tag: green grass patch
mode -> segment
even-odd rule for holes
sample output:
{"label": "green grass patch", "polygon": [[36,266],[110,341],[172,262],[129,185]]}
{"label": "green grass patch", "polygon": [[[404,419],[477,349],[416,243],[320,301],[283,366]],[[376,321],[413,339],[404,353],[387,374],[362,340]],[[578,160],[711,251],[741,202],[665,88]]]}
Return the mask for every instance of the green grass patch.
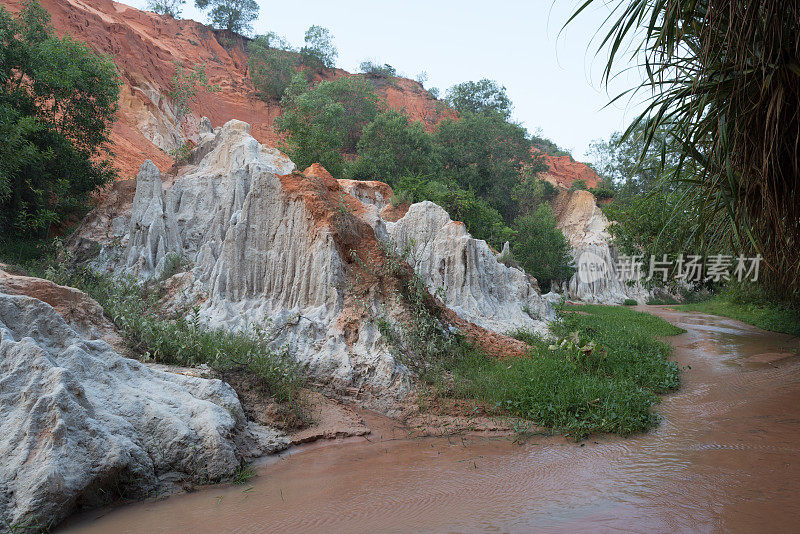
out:
{"label": "green grass patch", "polygon": [[676,308],[683,311],[695,311],[732,318],[765,330],[793,335],[800,336],[800,310],[786,303],[774,302],[734,302],[723,296],[718,296],[703,302],[676,306]]}
{"label": "green grass patch", "polygon": [[648,430],[659,421],[652,407],[659,402],[658,394],[674,390],[680,385],[680,370],[676,363],[667,360],[672,347],[656,338],[682,333],[682,330],[654,316],[620,307],[604,306],[567,307],[562,323],[553,325],[553,333],[563,340],[554,344],[534,334],[517,332],[514,337],[525,340],[531,347],[531,357],[496,361],[488,358],[477,350],[465,351],[462,358],[454,361],[449,376],[436,384],[439,393],[458,398],[472,399],[496,412],[518,416],[577,438],[600,432],[627,435]]}
{"label": "green grass patch", "polygon": [[[572,306],[563,308],[563,319],[550,327],[557,339],[556,343],[524,330],[510,333],[530,346],[530,357],[495,360],[447,326],[430,303],[430,296],[418,276],[412,273],[404,279],[399,295],[409,306],[411,312],[403,324],[393,324],[385,317],[377,317],[378,325],[398,360],[416,372],[425,390],[434,397],[464,399],[475,403],[491,414],[517,416],[578,438],[601,431],[626,435],[647,430],[657,424],[658,418],[652,407],[659,402],[658,394],[676,389],[680,383],[680,371],[677,364],[668,360],[672,347],[657,338],[680,334],[682,330],[652,315],[617,306]],[[400,273],[405,253],[389,250],[386,273]]]}

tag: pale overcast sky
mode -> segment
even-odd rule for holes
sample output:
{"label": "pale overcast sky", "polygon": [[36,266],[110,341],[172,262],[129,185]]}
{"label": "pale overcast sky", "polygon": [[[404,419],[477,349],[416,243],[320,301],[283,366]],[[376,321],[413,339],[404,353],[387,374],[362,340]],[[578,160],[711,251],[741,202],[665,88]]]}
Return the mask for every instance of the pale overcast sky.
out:
{"label": "pale overcast sky", "polygon": [[[595,45],[589,42],[609,12],[602,1],[561,32],[561,28],[575,7],[577,0],[480,0],[403,0],[315,0],[271,2],[260,0],[260,16],[253,25],[255,33],[275,32],[286,37],[294,46],[302,46],[305,30],[314,23],[332,30],[339,53],[338,67],[354,72],[362,60],[369,59],[391,64],[403,75],[413,78],[423,70],[429,75],[426,87],[438,87],[442,92],[455,83],[484,78],[494,79],[505,85],[514,105],[514,118],[532,132],[540,128],[542,134],[572,152],[577,159],[583,159],[591,140],[608,137],[613,131],[622,129],[634,115],[634,108],[624,103],[604,108],[611,98],[600,83],[604,57],[595,58]],[[207,22],[205,15],[194,7],[194,0],[187,0],[182,17]],[[609,92],[614,96],[634,81],[628,76],[618,80]],[[147,0],[124,0],[127,4],[144,9]]]}

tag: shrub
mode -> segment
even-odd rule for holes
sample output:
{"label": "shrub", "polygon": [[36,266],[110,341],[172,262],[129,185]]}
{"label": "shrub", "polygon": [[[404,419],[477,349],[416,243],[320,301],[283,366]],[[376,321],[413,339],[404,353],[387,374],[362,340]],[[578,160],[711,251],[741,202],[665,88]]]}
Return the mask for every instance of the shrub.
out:
{"label": "shrub", "polygon": [[399,179],[398,192],[413,202],[429,200],[439,205],[445,209],[453,220],[463,222],[470,233],[476,238],[485,240],[496,249],[500,249],[506,241],[510,241],[513,237],[514,233],[504,222],[499,212],[483,199],[477,196],[471,191],[463,189],[456,183],[434,179],[424,176],[406,176]]}
{"label": "shrub", "polygon": [[521,126],[509,123],[496,113],[464,112],[458,120],[444,119],[439,125],[434,135],[437,159],[441,168],[441,176],[444,180],[452,182],[482,198],[500,213],[508,224],[515,218],[517,208],[513,198],[513,189],[519,182],[522,170],[534,164],[525,131]]}
{"label": "shrub", "polygon": [[341,177],[343,169],[342,152],[354,152],[365,125],[374,120],[379,111],[380,103],[371,83],[359,76],[340,77],[332,81],[322,81],[309,89],[303,73],[296,73],[281,102],[285,113],[275,120],[276,130],[289,136],[284,148],[300,168],[304,168],[316,162],[320,163],[335,176]]}
{"label": "shrub", "polygon": [[613,432],[623,435],[646,431],[657,423],[659,417],[651,410],[658,401],[657,395],[678,388],[680,375],[678,365],[667,360],[671,348],[656,338],[681,333],[680,329],[654,316],[618,307],[598,306],[568,307],[561,321],[550,326],[559,342],[553,344],[530,332],[518,331],[511,334],[529,344],[531,357],[494,360],[465,341],[459,353],[430,351],[426,361],[431,362],[422,378],[433,386],[433,394],[442,397],[453,397],[473,402],[491,414],[514,415],[568,434],[578,439],[595,432]]}
{"label": "shrub", "polygon": [[258,17],[259,7],[258,3],[254,0],[195,0],[195,4],[197,8],[204,10],[210,7],[209,19],[212,26],[216,28],[241,34],[246,34],[252,30],[251,23]]}
{"label": "shrub", "polygon": [[359,69],[361,73],[379,77],[395,77],[397,74],[395,68],[388,64],[384,64],[382,65],[369,60],[361,62]]}
{"label": "shrub", "polygon": [[529,214],[535,211],[540,205],[553,199],[557,194],[557,189],[548,181],[538,178],[537,172],[541,172],[543,164],[539,158],[536,162],[542,165],[534,168],[526,169],[521,179],[514,187],[512,191],[512,197],[516,206],[515,212],[519,215]]}
{"label": "shrub", "polygon": [[375,119],[365,127],[357,146],[358,158],[347,167],[348,178],[362,180],[381,180],[395,187],[398,183],[401,176],[426,174],[433,171],[433,143],[431,137],[419,121],[409,122],[407,115],[399,111],[387,110],[377,115]]}
{"label": "shrub", "polygon": [[183,4],[185,4],[186,0],[147,0],[147,9],[159,14],[170,16],[177,19],[181,13]]}
{"label": "shrub", "polygon": [[290,52],[270,46],[275,43],[275,39],[268,35],[257,37],[248,44],[249,61],[249,74],[259,97],[265,100],[270,99],[280,99],[287,89],[296,70],[298,63],[297,56]]}
{"label": "shrub", "polygon": [[541,133],[541,129],[537,129],[537,134],[532,134],[530,137],[531,146],[540,151],[553,156],[571,156],[570,152],[560,147],[553,141],[540,135]]}
{"label": "shrub", "polygon": [[602,187],[596,187],[588,189],[593,195],[596,199],[601,200],[610,199],[614,197],[615,195],[614,191],[610,189]]}
{"label": "shrub", "polygon": [[557,226],[552,210],[548,204],[544,203],[537,208],[532,214],[523,216],[516,219],[513,228],[516,234],[512,242],[514,255],[523,268],[537,279],[543,291],[549,291],[555,283],[569,279],[574,274],[575,270],[571,265],[573,261],[569,242]]}
{"label": "shrub", "polygon": [[453,109],[460,113],[483,113],[496,114],[505,120],[509,118],[511,111],[511,102],[506,92],[506,88],[492,80],[482,79],[478,82],[468,81],[455,85],[448,90],[445,100]]}
{"label": "shrub", "polygon": [[636,300],[632,299],[625,299],[623,303],[624,306],[634,306],[638,305],[638,302]]}
{"label": "shrub", "polygon": [[117,108],[120,83],[113,60],[95,54],[89,47],[67,36],[60,38],[54,34],[49,15],[36,1],[26,2],[19,16],[13,17],[0,5],[0,140],[0,235],[35,237],[47,236],[52,228],[71,216],[82,214],[90,205],[91,194],[116,176],[110,157],[110,132]]}
{"label": "shrub", "polygon": [[333,37],[329,29],[317,25],[313,25],[305,32],[305,45],[300,51],[302,64],[312,69],[334,68],[339,53],[333,43]]}
{"label": "shrub", "polygon": [[588,190],[588,186],[586,180],[582,179],[574,180],[569,190],[571,191],[584,190]]}

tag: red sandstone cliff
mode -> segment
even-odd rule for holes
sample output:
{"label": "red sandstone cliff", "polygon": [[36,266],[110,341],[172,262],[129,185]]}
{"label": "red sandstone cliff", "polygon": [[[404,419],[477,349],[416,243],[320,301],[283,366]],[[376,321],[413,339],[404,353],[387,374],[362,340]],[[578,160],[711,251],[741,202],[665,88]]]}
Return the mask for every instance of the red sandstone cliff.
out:
{"label": "red sandstone cliff", "polygon": [[[68,33],[90,45],[95,51],[110,55],[117,65],[123,82],[120,98],[120,112],[112,134],[117,164],[124,179],[134,177],[142,161],[149,158],[163,171],[170,166],[171,160],[166,151],[176,146],[174,115],[165,95],[177,60],[187,64],[205,64],[210,82],[219,86],[221,90],[213,94],[200,92],[194,111],[187,119],[189,137],[196,140],[200,116],[208,116],[215,127],[235,118],[251,124],[251,134],[261,143],[275,147],[279,139],[272,128],[273,120],[282,112],[278,101],[265,102],[257,97],[247,72],[247,58],[243,41],[227,47],[221,44],[215,31],[195,21],[177,19],[139,10],[110,0],[39,0],[50,13],[58,34]],[[391,108],[404,109],[412,119],[421,120],[430,131],[444,118],[455,116],[454,112],[435,99],[417,82],[402,78],[371,78],[379,93]],[[568,189],[575,179],[584,179],[590,187],[596,184],[597,176],[591,169],[567,156],[559,157],[545,155],[551,169],[547,176],[555,185]],[[14,13],[20,10],[25,0],[3,0],[3,4]],[[349,74],[339,69],[326,72],[324,77],[333,78]]]}

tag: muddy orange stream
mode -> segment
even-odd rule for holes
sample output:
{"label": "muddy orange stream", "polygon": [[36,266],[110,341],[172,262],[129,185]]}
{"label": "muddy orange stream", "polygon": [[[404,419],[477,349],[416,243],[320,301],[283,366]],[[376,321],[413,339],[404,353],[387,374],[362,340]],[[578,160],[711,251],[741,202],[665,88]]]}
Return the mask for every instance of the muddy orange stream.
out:
{"label": "muddy orange stream", "polygon": [[84,515],[66,528],[70,532],[154,533],[159,532],[336,532],[497,531],[501,532],[622,530],[636,532],[697,531],[793,531],[800,522],[800,364],[798,339],[760,331],[728,319],[656,309],[649,310],[689,331],[672,339],[675,360],[692,367],[684,372],[682,390],[664,398],[658,409],[664,420],[653,432],[626,439],[605,436],[577,444],[560,437],[534,437],[519,445],[506,438],[464,438],[392,439],[391,430],[376,433],[367,441],[311,447],[264,466],[250,486],[211,489]]}

